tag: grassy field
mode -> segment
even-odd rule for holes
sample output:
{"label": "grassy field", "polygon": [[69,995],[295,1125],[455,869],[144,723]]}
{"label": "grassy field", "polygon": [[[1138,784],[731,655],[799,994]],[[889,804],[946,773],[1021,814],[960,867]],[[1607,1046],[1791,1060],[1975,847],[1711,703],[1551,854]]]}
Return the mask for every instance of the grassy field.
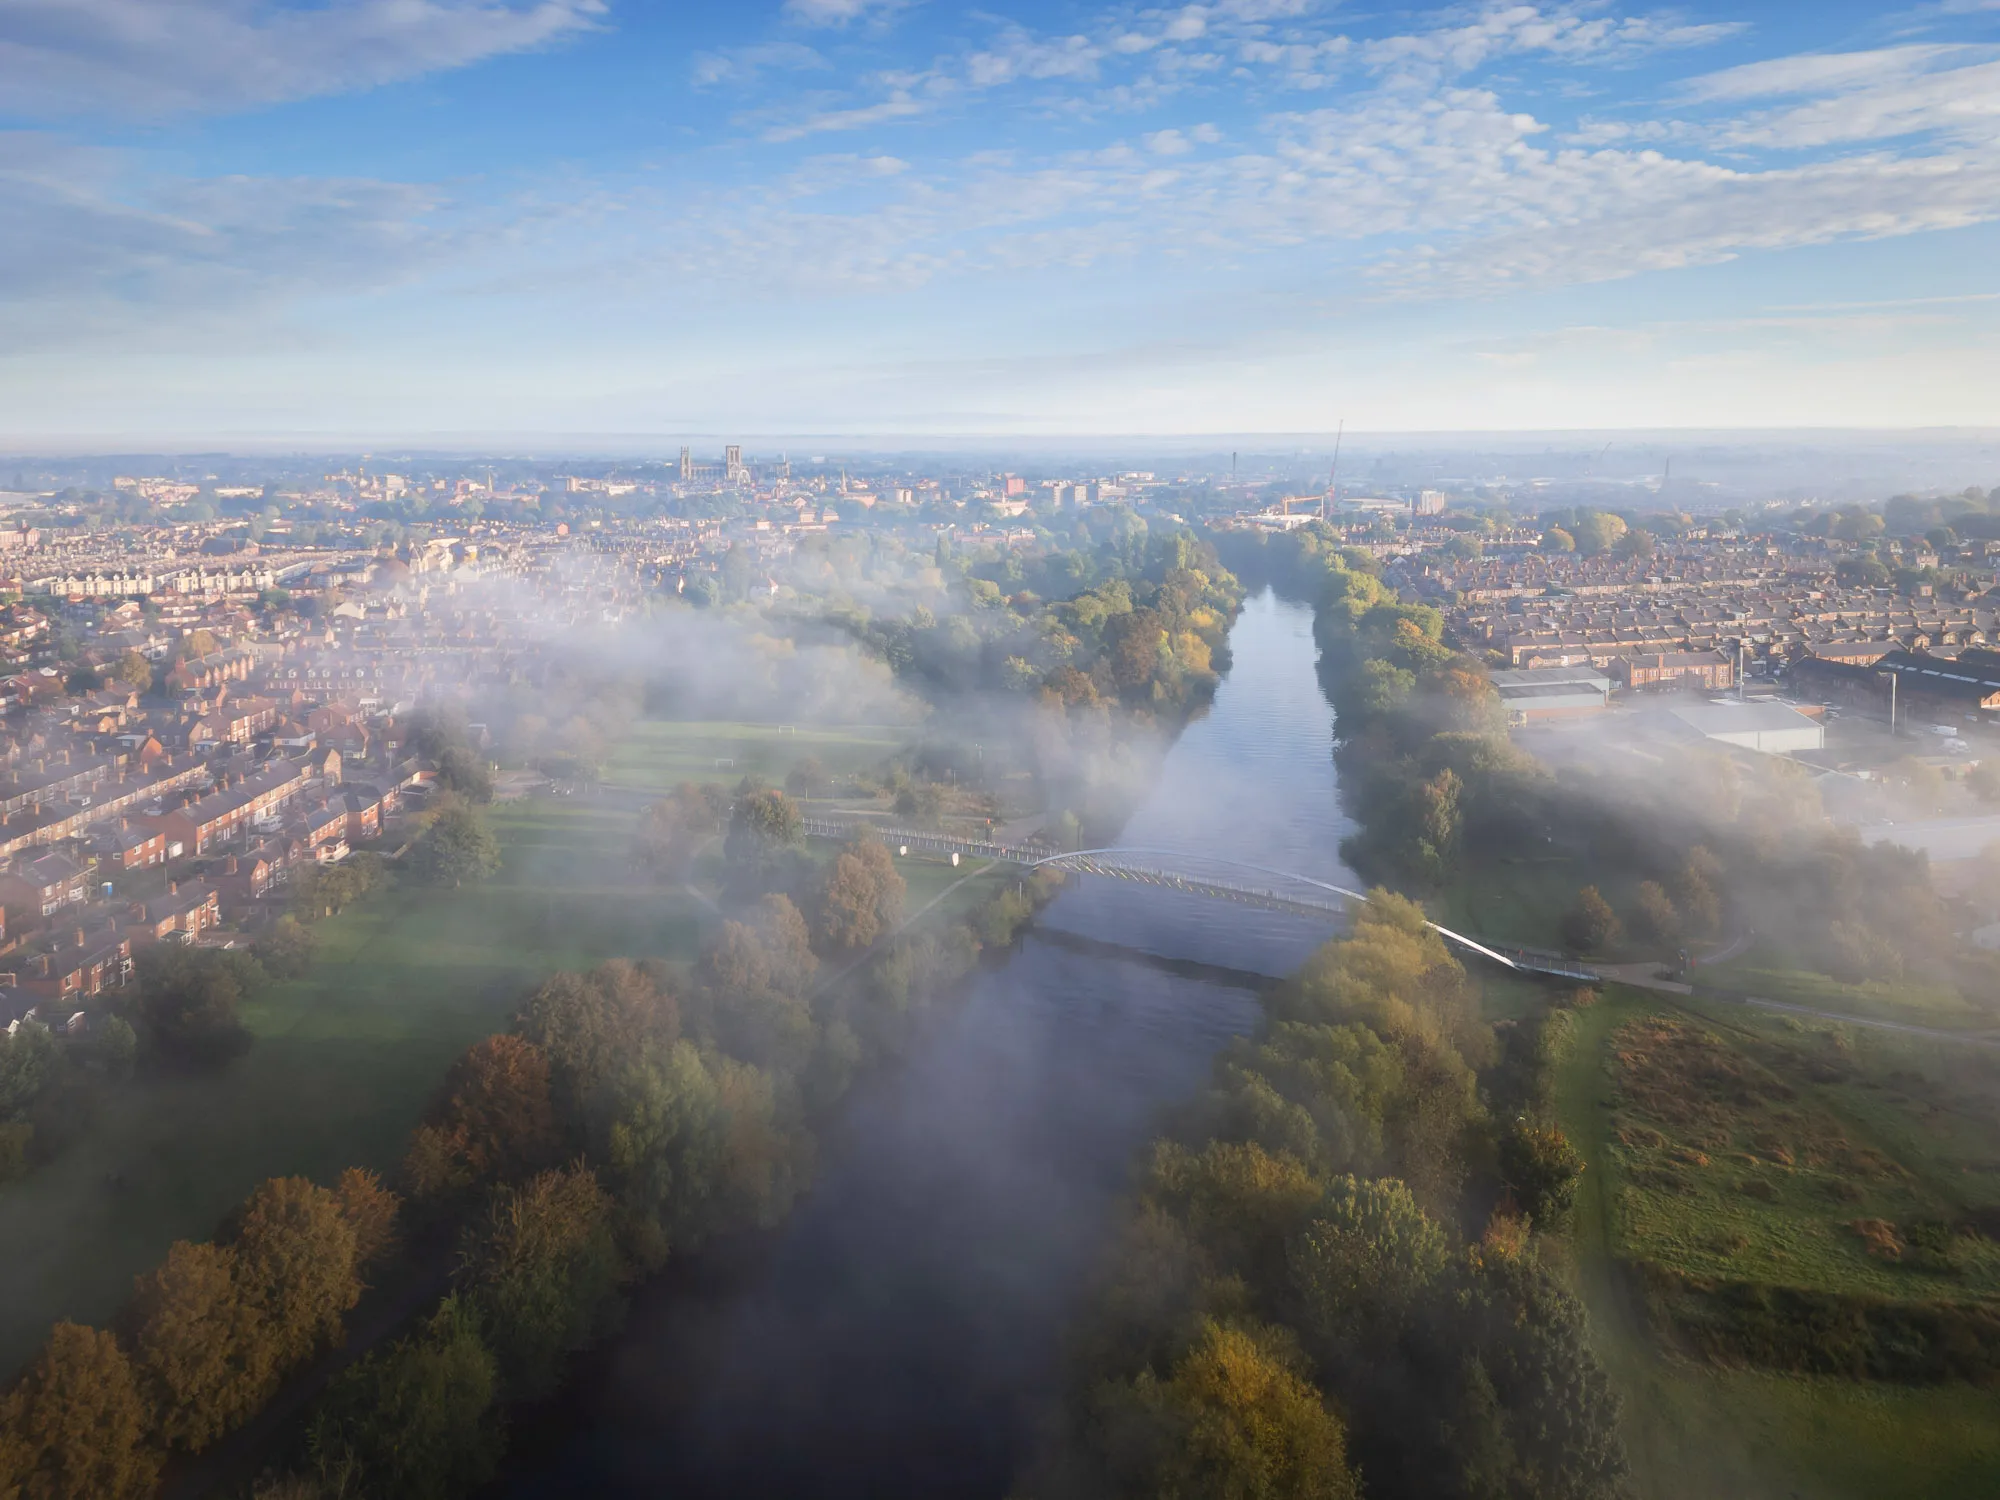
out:
{"label": "grassy field", "polygon": [[[1901,1386],[1713,1367],[1667,1353],[1654,1336],[1624,1262],[1638,1256],[1697,1272],[1923,1296],[1938,1294],[1944,1277],[1871,1259],[1845,1222],[1867,1215],[1943,1215],[1994,1199],[1995,1183],[1976,1143],[1994,1138],[1984,1060],[1877,1033],[1858,1035],[1692,1011],[1649,994],[1612,987],[1603,1003],[1579,1014],[1576,1047],[1560,1078],[1560,1112],[1587,1164],[1574,1236],[1577,1280],[1592,1311],[1594,1338],[1625,1404],[1625,1433],[1643,1499],[1855,1500],[1893,1494],[1926,1500],[2000,1492],[2000,1395],[1967,1385]],[[1993,1293],[1993,1266],[1970,1265],[1947,1285],[1957,1298]],[[1822,1158],[1845,1154],[1856,1164],[1857,1201],[1827,1186],[1840,1177]],[[1663,1066],[1682,1078],[1683,1105],[1656,1092]],[[1698,1101],[1722,1096],[1741,1105],[1716,1119]],[[1743,1183],[1772,1183],[1768,1196]]]}
{"label": "grassy field", "polygon": [[[327,1179],[349,1164],[388,1169],[448,1065],[466,1046],[506,1024],[527,985],[538,975],[619,955],[693,958],[706,905],[683,891],[650,887],[627,870],[633,815],[628,797],[539,797],[493,810],[506,861],[500,875],[478,887],[455,892],[403,885],[319,926],[322,947],[308,978],[280,986],[244,1016],[257,1038],[250,1054],[218,1076],[140,1078],[107,1104],[82,1139],[33,1176],[0,1192],[0,1263],[8,1268],[7,1295],[0,1299],[0,1371],[17,1367],[60,1316],[101,1322],[128,1296],[134,1276],[156,1264],[175,1238],[204,1238],[260,1179],[286,1173]],[[782,779],[794,744],[818,756],[831,772],[877,766],[902,740],[885,731],[781,734],[771,726],[648,723],[620,747],[610,780],[661,787],[714,776],[712,760],[760,745],[773,747],[768,771]],[[915,859],[902,862],[913,910],[969,871]],[[943,903],[945,915],[979,898],[993,883],[982,879]]]}
{"label": "grassy field", "polygon": [[1846,983],[1802,967],[1794,956],[1761,941],[1734,959],[1700,969],[1698,977],[1705,983],[1770,999],[1838,1012],[1949,1029],[1986,1030],[1994,1028],[1995,1016],[1991,1007],[1974,1005],[1953,988],[1913,980]]}
{"label": "grassy field", "polygon": [[607,782],[663,792],[684,781],[734,783],[749,774],[780,785],[793,767],[808,756],[818,760],[828,776],[841,777],[860,773],[879,774],[890,760],[907,748],[917,731],[911,726],[848,726],[821,729],[731,722],[690,722],[647,720],[639,724],[612,756],[603,776]]}

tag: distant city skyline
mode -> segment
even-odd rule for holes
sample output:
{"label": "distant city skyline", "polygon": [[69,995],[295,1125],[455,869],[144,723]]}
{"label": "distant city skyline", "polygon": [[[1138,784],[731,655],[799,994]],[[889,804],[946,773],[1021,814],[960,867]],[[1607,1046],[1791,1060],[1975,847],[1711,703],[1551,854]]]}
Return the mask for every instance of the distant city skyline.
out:
{"label": "distant city skyline", "polygon": [[1980,0],[1909,5],[1476,5],[1368,10],[1311,0],[1226,0],[1176,6],[801,0],[721,7],[614,0],[0,0],[0,448],[437,437],[656,435],[662,448],[708,434],[1162,436],[1505,430],[1991,427],[2000,410],[2000,6]]}

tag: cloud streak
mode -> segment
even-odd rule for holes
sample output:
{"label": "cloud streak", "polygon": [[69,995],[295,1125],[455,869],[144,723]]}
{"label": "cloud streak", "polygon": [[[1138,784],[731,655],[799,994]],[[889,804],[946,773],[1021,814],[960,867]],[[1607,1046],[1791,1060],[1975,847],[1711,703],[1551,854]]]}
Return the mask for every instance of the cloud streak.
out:
{"label": "cloud streak", "polygon": [[358,0],[310,7],[265,0],[0,0],[0,110],[27,119],[67,118],[97,112],[143,117],[223,113],[285,101],[370,88],[545,45],[600,23],[605,0]]}

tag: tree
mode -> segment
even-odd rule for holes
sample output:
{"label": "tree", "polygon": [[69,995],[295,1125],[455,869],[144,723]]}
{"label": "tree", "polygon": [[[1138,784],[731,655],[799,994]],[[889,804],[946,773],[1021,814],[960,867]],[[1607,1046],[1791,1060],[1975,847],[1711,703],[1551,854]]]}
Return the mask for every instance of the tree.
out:
{"label": "tree", "polygon": [[256,954],[267,973],[278,979],[300,978],[309,970],[317,942],[314,932],[290,914],[280,917],[257,945]]}
{"label": "tree", "polygon": [[1613,910],[1594,886],[1581,888],[1574,903],[1562,919],[1562,931],[1565,944],[1581,952],[1596,952],[1616,943],[1622,935],[1622,926]]}
{"label": "tree", "polygon": [[137,650],[128,650],[112,669],[111,676],[116,682],[136,692],[147,692],[153,684],[154,670],[152,662]]}
{"label": "tree", "polygon": [[796,846],[803,838],[802,816],[796,804],[782,792],[767,789],[748,791],[738,798],[733,811],[725,853],[731,860],[753,856],[766,850]]}
{"label": "tree", "polygon": [[451,709],[424,709],[412,715],[407,726],[407,744],[436,767],[438,783],[446,789],[475,803],[489,802],[492,795],[491,777],[485,756],[473,747],[462,715]]}
{"label": "tree", "polygon": [[816,757],[808,755],[795,764],[786,777],[786,792],[794,798],[805,799],[821,794],[826,784],[826,774],[822,765]]}
{"label": "tree", "polygon": [[809,929],[794,903],[782,895],[769,895],[760,900],[749,923],[725,922],[717,939],[703,953],[698,971],[709,985],[730,995],[740,995],[768,989],[792,996],[802,995],[817,969],[818,961],[811,951]]}
{"label": "tree", "polygon": [[281,1352],[260,1306],[245,1296],[238,1277],[238,1255],[230,1245],[175,1242],[162,1266],[138,1280],[133,1316],[135,1363],[153,1408],[153,1428],[167,1444],[196,1453],[252,1416],[270,1396],[281,1373]]}
{"label": "tree", "polygon": [[875,840],[855,839],[845,846],[825,870],[814,904],[816,935],[833,948],[850,950],[868,947],[898,922],[907,887],[887,847]]}
{"label": "tree", "polygon": [[1514,1195],[1516,1204],[1537,1228],[1553,1228],[1565,1221],[1572,1208],[1584,1164],[1559,1127],[1517,1120],[1502,1134],[1499,1144],[1499,1162],[1502,1178]]}
{"label": "tree", "polygon": [[465,804],[447,805],[438,812],[417,852],[419,867],[432,882],[457,888],[467,881],[478,881],[500,869],[501,859],[499,844],[477,811]]}
{"label": "tree", "polygon": [[219,646],[214,636],[207,628],[198,628],[181,638],[176,647],[175,654],[178,660],[197,660],[215,653]]}
{"label": "tree", "polygon": [[1543,552],[1559,554],[1572,553],[1577,550],[1577,542],[1571,532],[1558,526],[1550,526],[1540,539],[1539,547]]}
{"label": "tree", "polygon": [[1357,1500],[1361,1487],[1346,1458],[1344,1428],[1326,1408],[1317,1390],[1289,1366],[1277,1338],[1205,1321],[1194,1345],[1179,1360],[1165,1383],[1143,1374],[1133,1390],[1139,1404],[1154,1413],[1159,1437],[1148,1493],[1169,1500]]}
{"label": "tree", "polygon": [[565,1356],[586,1346],[600,1332],[615,1301],[622,1270],[612,1230],[613,1202],[590,1169],[579,1166],[544,1172],[518,1187],[502,1187],[491,1200],[486,1218],[467,1229],[460,1250],[460,1279],[477,1311],[484,1341],[493,1350],[510,1398],[532,1398],[547,1394],[558,1381]]}
{"label": "tree", "polygon": [[[422,1198],[495,1180],[517,1180],[551,1163],[559,1148],[546,1055],[518,1036],[499,1033],[473,1046],[453,1065],[425,1124],[412,1146],[411,1187]],[[444,1176],[439,1181],[436,1154],[441,1151]]]}
{"label": "tree", "polygon": [[144,949],[138,961],[139,1013],[152,1046],[169,1058],[192,1065],[215,1066],[241,1055],[251,1044],[250,1034],[238,1018],[240,1005],[260,993],[268,977],[254,957],[239,950],[201,949],[162,942]]}
{"label": "tree", "polygon": [[463,1299],[447,1298],[418,1332],[357,1363],[335,1380],[309,1426],[307,1447],[322,1475],[359,1493],[388,1500],[453,1500],[477,1490],[495,1473],[501,1448],[499,1424],[494,1409],[498,1388],[497,1362],[481,1340],[473,1311]]}
{"label": "tree", "polygon": [[395,1248],[399,1238],[397,1222],[401,1201],[398,1195],[386,1187],[375,1172],[359,1168],[347,1168],[333,1189],[341,1211],[354,1234],[357,1267],[365,1268],[379,1261]]}
{"label": "tree", "polygon": [[83,694],[97,691],[104,686],[104,678],[96,668],[89,666],[79,666],[71,671],[67,676],[64,684],[66,691],[75,694]]}
{"label": "tree", "polygon": [[1615,539],[1612,550],[1616,556],[1627,558],[1650,558],[1654,552],[1654,540],[1650,533],[1642,528],[1634,528]]}
{"label": "tree", "polygon": [[2000,759],[1988,758],[1972,768],[1965,776],[1965,782],[1968,788],[1980,801],[1989,803],[2000,801]]}
{"label": "tree", "polygon": [[1677,944],[1681,936],[1681,917],[1671,898],[1660,883],[1649,881],[1641,884],[1638,890],[1632,927],[1635,933],[1644,941],[1667,947]]}
{"label": "tree", "polygon": [[1581,516],[1573,529],[1577,550],[1588,557],[1598,555],[1610,549],[1627,531],[1627,525],[1620,517],[1602,512],[1591,512]]}
{"label": "tree", "polygon": [[587,975],[557,973],[536,990],[514,1022],[515,1033],[542,1050],[548,1060],[552,1097],[572,1147],[581,1148],[588,1133],[602,1122],[606,1091],[619,1074],[650,1048],[671,1047],[680,1035],[680,1009],[665,967],[657,961],[610,960]]}
{"label": "tree", "polygon": [[358,1302],[361,1290],[357,1237],[337,1195],[301,1177],[271,1178],[254,1191],[241,1210],[234,1239],[238,1280],[243,1297],[268,1326],[276,1369],[284,1371],[340,1337],[343,1316]]}
{"label": "tree", "polygon": [[0,1405],[0,1429],[7,1436],[6,1472],[0,1475],[0,1487],[24,1500],[137,1500],[151,1494],[160,1467],[160,1456],[146,1442],[147,1410],[131,1365],[112,1334],[62,1320],[24,1377]]}
{"label": "tree", "polygon": [[720,830],[727,807],[721,787],[700,787],[684,781],[668,797],[652,803],[642,812],[635,838],[635,856],[662,878],[686,879],[699,849]]}
{"label": "tree", "polygon": [[1690,850],[1673,891],[1687,935],[1703,939],[1715,937],[1721,926],[1721,901],[1718,893],[1723,872],[1720,863],[1707,848],[1697,844]]}
{"label": "tree", "polygon": [[1335,1180],[1305,1230],[1293,1240],[1288,1255],[1290,1278],[1314,1344],[1341,1359],[1366,1358],[1368,1349],[1389,1347],[1449,1265],[1453,1249],[1443,1229],[1422,1210],[1405,1184],[1393,1179],[1367,1181],[1350,1176]]}

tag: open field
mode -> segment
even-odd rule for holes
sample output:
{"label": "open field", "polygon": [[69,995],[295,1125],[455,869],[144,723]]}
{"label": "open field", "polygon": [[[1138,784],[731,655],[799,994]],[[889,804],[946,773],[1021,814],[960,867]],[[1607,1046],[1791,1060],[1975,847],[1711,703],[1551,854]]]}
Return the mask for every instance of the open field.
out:
{"label": "open field", "polygon": [[[1483,940],[1549,949],[1562,948],[1561,921],[1583,887],[1595,885],[1622,918],[1633,910],[1639,881],[1624,869],[1564,854],[1547,854],[1495,860],[1467,861],[1465,871],[1440,895],[1438,920]],[[1659,956],[1650,950],[1637,948],[1595,955],[1612,961]]]}
{"label": "open field", "polygon": [[693,722],[643,720],[612,754],[603,778],[618,785],[663,792],[684,781],[735,783],[747,774],[779,785],[795,764],[808,756],[816,758],[829,776],[840,777],[862,772],[878,774],[889,760],[910,745],[920,731],[914,726],[846,726],[823,728],[709,721]]}
{"label": "open field", "polygon": [[[1711,1496],[1854,1500],[1888,1494],[1934,1499],[2000,1492],[2000,1394],[1968,1384],[1902,1385],[1714,1366],[1667,1352],[1655,1335],[1627,1261],[1638,1256],[1690,1272],[1901,1296],[1977,1300],[1996,1291],[1990,1251],[1980,1251],[1956,1276],[1874,1260],[1844,1223],[1869,1215],[1953,1215],[2000,1196],[1976,1142],[1996,1138],[1976,1073],[1985,1063],[1899,1038],[1710,1013],[1614,986],[1603,1003],[1577,1016],[1576,1046],[1558,1081],[1563,1123],[1587,1162],[1576,1222],[1575,1263],[1600,1353],[1625,1401],[1625,1432],[1643,1500],[1704,1500]],[[1744,1106],[1720,1121],[1646,1093],[1660,1059],[1717,1086],[1682,1088],[1683,1096],[1740,1098]],[[1843,1150],[1863,1157],[1858,1203],[1827,1191],[1834,1175],[1799,1154]],[[1741,1191],[1744,1181],[1774,1184],[1769,1199]],[[1714,1151],[1690,1138],[1708,1130]],[[1705,1168],[1674,1153],[1707,1157]],[[1714,1038],[1716,1049],[1685,1034]]]}

